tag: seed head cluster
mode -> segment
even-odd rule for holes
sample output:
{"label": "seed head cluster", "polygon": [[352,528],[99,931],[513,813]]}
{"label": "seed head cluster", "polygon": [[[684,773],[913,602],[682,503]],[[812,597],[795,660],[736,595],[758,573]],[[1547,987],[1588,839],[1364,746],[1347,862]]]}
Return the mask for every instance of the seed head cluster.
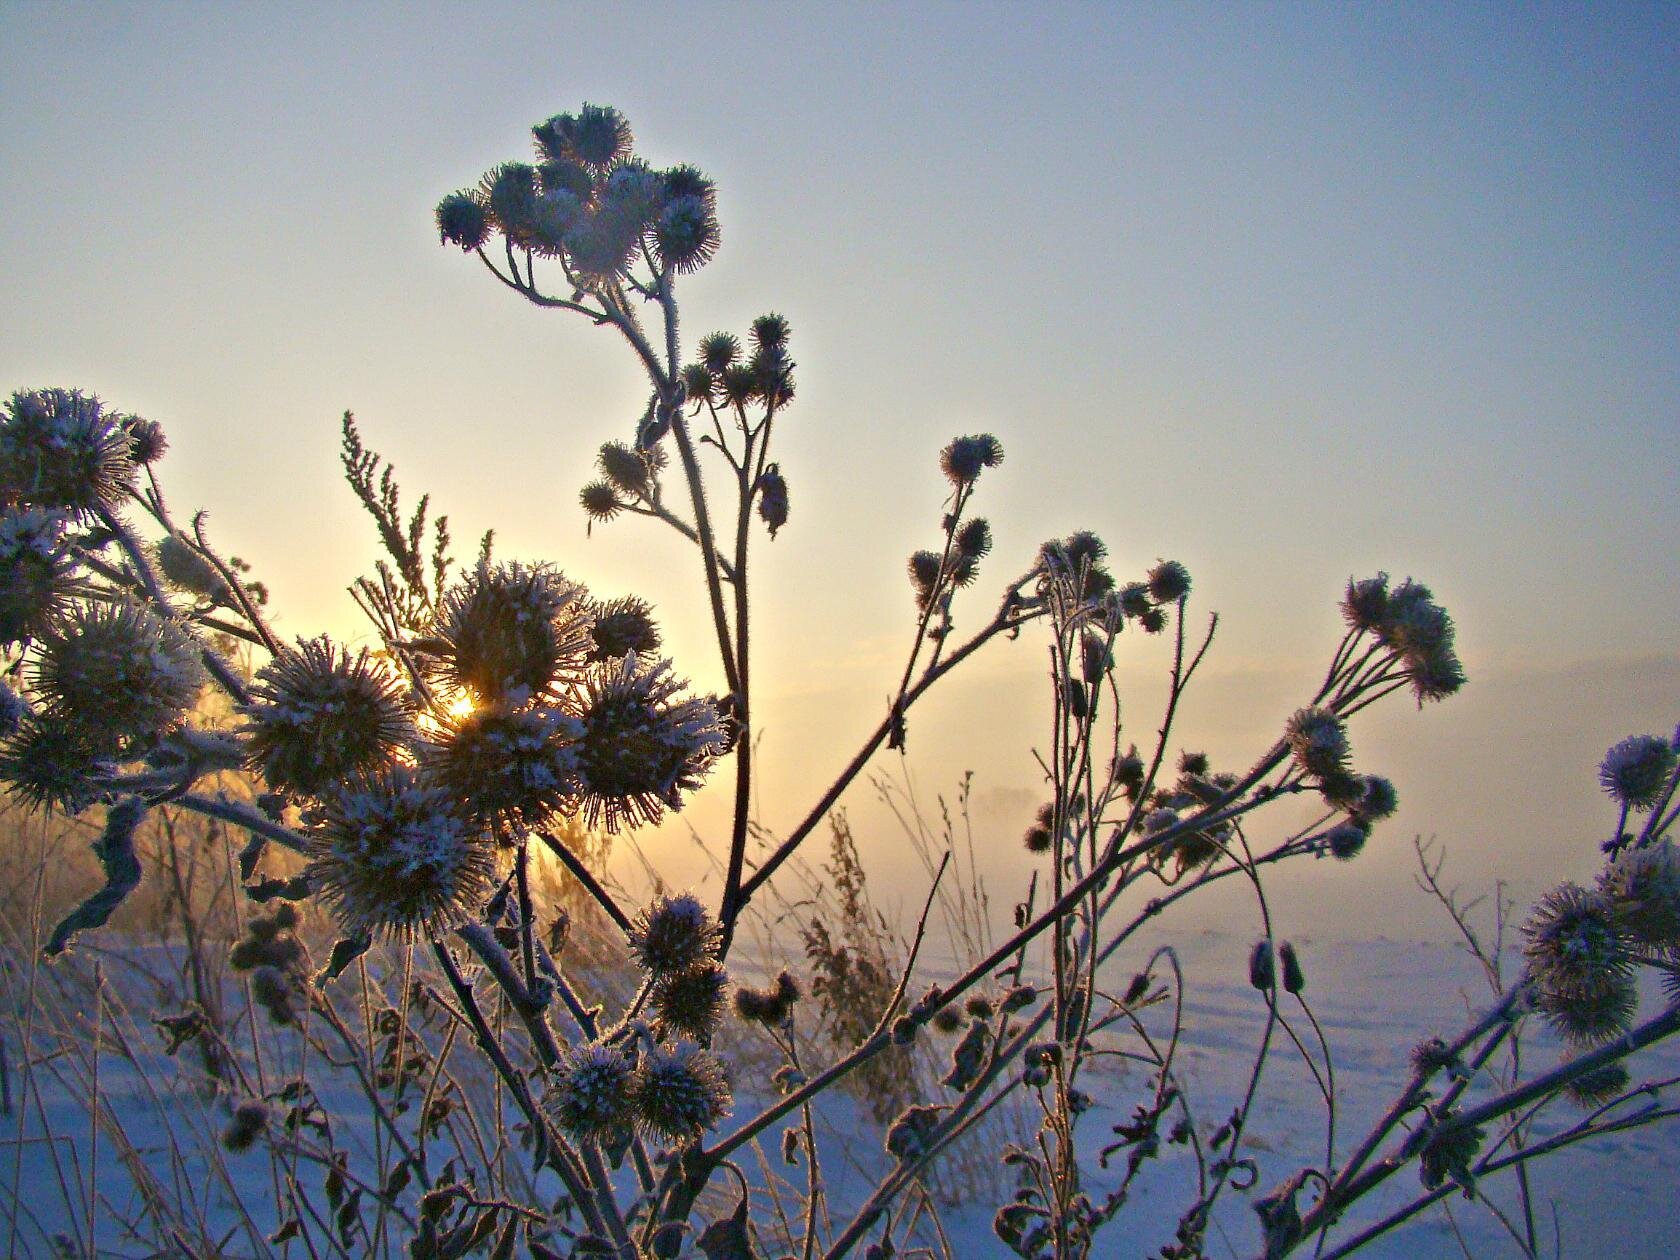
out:
{"label": "seed head cluster", "polygon": [[313,795],[354,776],[374,773],[411,739],[414,727],[400,685],[389,669],[362,649],[354,656],[325,637],[299,641],[295,649],[284,651],[258,672],[247,708],[250,762],[274,790]]}
{"label": "seed head cluster", "polygon": [[367,778],[339,786],[323,796],[307,875],[340,921],[353,934],[376,939],[434,935],[474,914],[488,896],[494,873],[493,855],[480,830],[461,817],[441,788],[426,783],[410,767],[395,765]]}

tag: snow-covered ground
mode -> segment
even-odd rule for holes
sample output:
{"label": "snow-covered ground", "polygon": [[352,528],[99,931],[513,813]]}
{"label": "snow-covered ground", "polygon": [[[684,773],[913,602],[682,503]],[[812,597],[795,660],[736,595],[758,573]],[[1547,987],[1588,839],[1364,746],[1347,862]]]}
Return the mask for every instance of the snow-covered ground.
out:
{"label": "snow-covered ground", "polygon": [[[107,1124],[95,1145],[82,1095],[89,1083],[86,1063],[64,1055],[34,1066],[39,1095],[23,1092],[16,1048],[23,1011],[6,1035],[14,1113],[0,1119],[0,1190],[7,1255],[50,1255],[48,1235],[86,1233],[87,1185],[97,1183],[99,1255],[141,1256],[147,1251],[122,1235],[119,1219],[137,1208],[142,1192],[125,1166],[154,1181],[153,1193],[177,1196],[214,1236],[229,1234],[224,1255],[252,1255],[228,1186],[250,1205],[272,1202],[267,1159],[222,1153],[214,1139],[226,1125],[225,1104],[209,1103],[176,1075],[149,1028],[130,1029],[135,1058],[106,1051],[100,1058],[100,1093],[111,1116],[121,1120],[130,1150]],[[1412,1045],[1429,1033],[1451,1035],[1490,995],[1475,963],[1452,945],[1380,941],[1299,941],[1309,998],[1333,1049],[1341,1108],[1337,1150],[1342,1151],[1382,1109],[1405,1077]],[[1544,1253],[1604,1257],[1657,1257],[1675,1254],[1672,1213],[1680,1178],[1680,1124],[1642,1128],[1562,1153],[1532,1166],[1536,1211]],[[1174,939],[1187,981],[1185,1032],[1178,1067],[1204,1129],[1229,1112],[1245,1087],[1265,1007],[1247,980],[1248,939],[1206,932]],[[1269,1062],[1241,1153],[1257,1161],[1259,1193],[1324,1156],[1324,1114],[1314,1079],[1285,1039]],[[1518,1254],[1491,1213],[1456,1196],[1451,1217],[1434,1208],[1361,1253],[1392,1258],[1462,1255],[1482,1257]],[[1185,1201],[1173,1178],[1184,1166],[1167,1160],[1142,1179],[1123,1215],[1104,1233],[1098,1255],[1146,1256],[1169,1239]],[[1145,1072],[1135,1068],[1095,1070],[1084,1081],[1096,1104],[1081,1120],[1083,1146],[1094,1156],[1145,1093]],[[881,1146],[851,1100],[838,1097],[824,1115],[824,1129],[851,1149],[829,1164],[837,1199],[854,1192]],[[990,1232],[993,1203],[973,1201],[951,1207],[945,1223],[962,1260],[1007,1254]],[[1208,1237],[1212,1255],[1253,1256],[1259,1237],[1249,1195],[1229,1194]],[[1648,1051],[1633,1064],[1635,1081],[1680,1075],[1680,1043]],[[1406,1170],[1357,1212],[1365,1221],[1418,1192],[1416,1172]],[[1523,1051],[1531,1070],[1544,1070],[1560,1052],[1532,1025]],[[334,1099],[344,1134],[364,1133],[351,1093]],[[1149,954],[1147,942],[1118,959],[1118,984]],[[1515,1203],[1507,1180],[1484,1187],[1507,1209]],[[1095,1195],[1111,1184],[1092,1160],[1089,1186]],[[741,1111],[756,1082],[739,1079]],[[273,1219],[256,1219],[257,1231],[272,1229]],[[1579,1115],[1559,1109],[1559,1121],[1570,1123]]]}

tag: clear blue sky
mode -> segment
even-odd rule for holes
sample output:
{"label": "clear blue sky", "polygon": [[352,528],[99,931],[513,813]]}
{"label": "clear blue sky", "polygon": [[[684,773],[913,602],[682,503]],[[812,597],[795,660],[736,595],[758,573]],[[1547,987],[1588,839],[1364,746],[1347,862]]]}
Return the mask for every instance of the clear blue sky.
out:
{"label": "clear blue sky", "polygon": [[[777,308],[792,319],[801,394],[781,438],[794,518],[764,559],[763,651],[785,682],[770,693],[771,792],[788,798],[820,781],[888,689],[911,609],[901,562],[938,524],[937,448],[955,432],[996,431],[1009,458],[982,490],[998,536],[993,576],[1022,568],[1040,539],[1088,525],[1111,541],[1121,572],[1176,555],[1226,622],[1197,741],[1238,758],[1281,719],[1334,639],[1334,598],[1347,575],[1383,568],[1426,578],[1457,616],[1473,684],[1457,708],[1378,723],[1368,745],[1413,772],[1403,830],[1437,831],[1509,866],[1581,846],[1556,819],[1591,819],[1591,758],[1610,740],[1675,719],[1680,655],[1680,9],[1670,6],[620,5],[0,5],[1,386],[78,385],[165,423],[175,444],[164,471],[177,508],[208,507],[213,535],[258,565],[293,633],[352,625],[343,585],[373,559],[371,530],[334,478],[337,415],[350,407],[415,490],[430,490],[466,540],[495,525],[509,555],[548,556],[603,590],[637,589],[660,602],[682,667],[710,676],[690,557],[633,522],[585,535],[575,496],[596,446],[626,433],[641,404],[635,366],[601,331],[523,307],[434,238],[435,199],[527,147],[529,124],[588,99],[620,106],[654,162],[697,161],[719,181],[725,247],[684,296],[690,337]],[[1025,747],[1040,726],[1006,710],[1042,659],[1025,647],[925,719],[930,781],[972,764],[1001,798],[1037,791]]]}

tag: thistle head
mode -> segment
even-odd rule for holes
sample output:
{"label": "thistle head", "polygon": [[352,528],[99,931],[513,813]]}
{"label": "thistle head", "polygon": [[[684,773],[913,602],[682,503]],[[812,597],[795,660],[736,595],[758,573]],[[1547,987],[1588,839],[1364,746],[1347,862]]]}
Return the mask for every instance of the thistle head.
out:
{"label": "thistle head", "polygon": [[648,604],[637,597],[629,596],[594,604],[591,631],[593,646],[586,655],[586,661],[597,662],[617,660],[629,654],[647,655],[657,651],[661,644],[661,637]]}
{"label": "thistle head", "polygon": [[155,554],[159,569],[170,583],[181,590],[217,604],[230,604],[233,598],[231,590],[214,565],[182,537],[172,533],[163,537],[156,545]]}
{"label": "thistle head", "polygon": [[926,609],[931,604],[939,583],[942,562],[939,553],[924,549],[913,552],[908,562],[908,573],[919,609]]}
{"label": "thistle head", "polygon": [[1342,604],[1343,616],[1354,631],[1376,631],[1386,622],[1388,602],[1388,574],[1379,572],[1375,577],[1364,579],[1349,579]]}
{"label": "thistle head", "polygon": [[623,497],[630,500],[649,497],[654,485],[654,480],[664,462],[663,451],[657,447],[647,449],[632,447],[616,442],[608,442],[600,448],[597,462],[606,480]]}
{"label": "thistle head", "polygon": [[99,399],[78,390],[46,389],[16,393],[0,411],[0,488],[30,506],[63,509],[81,515],[118,505],[133,476],[132,440],[118,415],[107,411]]}
{"label": "thistle head", "polygon": [[1545,895],[1523,928],[1527,968],[1537,990],[1537,1003],[1560,1033],[1573,1042],[1597,1042],[1626,1028],[1637,1002],[1632,966],[1611,905],[1603,895],[1566,882]]}
{"label": "thistle head", "polygon": [[750,338],[757,351],[785,351],[791,334],[790,322],[782,315],[772,312],[760,316],[754,319],[749,331]]}
{"label": "thistle head", "polygon": [[735,335],[720,331],[709,334],[701,340],[698,349],[701,365],[712,375],[719,375],[736,362],[740,352],[740,345]]}
{"label": "thistle head", "polygon": [[703,1045],[709,1044],[722,1019],[729,985],[728,970],[710,958],[685,971],[662,974],[655,978],[649,1000],[656,1017],[655,1032],[661,1039],[690,1038]]}
{"label": "thistle head", "polygon": [[517,564],[481,565],[442,596],[434,632],[444,646],[442,672],[449,683],[467,689],[477,700],[488,703],[524,700],[546,694],[555,684],[576,677],[592,645],[589,607],[584,589],[549,567]]}
{"label": "thistle head", "polygon": [[1648,735],[1628,737],[1608,749],[1599,769],[1599,779],[1604,788],[1618,803],[1639,811],[1649,810],[1660,798],[1676,763],[1675,749],[1668,740]]}
{"label": "thistle head", "polygon": [[1610,908],[1617,926],[1636,941],[1660,949],[1680,948],[1680,858],[1671,841],[1664,839],[1651,844],[1623,849],[1612,858],[1598,879],[1598,892]]}
{"label": "thistle head", "polygon": [[1316,777],[1329,778],[1346,774],[1346,764],[1350,749],[1345,728],[1341,719],[1329,710],[1317,707],[1309,707],[1296,711],[1286,723],[1284,736],[1298,766],[1305,772]]}
{"label": "thistle head", "polygon": [[436,734],[420,747],[420,763],[460,812],[476,822],[522,833],[542,826],[555,814],[574,805],[578,790],[578,760],[574,747],[580,724],[560,709],[544,705],[517,707],[501,702],[447,717]]}
{"label": "thistle head", "polygon": [[1029,853],[1040,854],[1050,851],[1054,843],[1054,821],[1055,807],[1054,802],[1048,802],[1039,807],[1033,822],[1027,829],[1023,838],[1023,844]]}
{"label": "thistle head", "polygon": [[494,857],[480,830],[462,818],[442,789],[426,784],[408,766],[396,765],[340,786],[324,795],[312,839],[308,878],[346,930],[352,935],[403,940],[435,935],[473,916],[488,896],[494,879]]}
{"label": "thistle head", "polygon": [[777,463],[770,463],[758,481],[758,512],[765,523],[772,540],[787,521],[789,513],[789,502],[787,485]]}
{"label": "thistle head", "polygon": [[582,688],[578,716],[579,730],[575,751],[583,807],[589,827],[604,822],[608,832],[658,821],[664,808],[680,809],[683,795],[698,788],[725,743],[716,708],[707,700],[685,696],[687,684],[675,678],[668,660],[645,665],[645,658],[630,654],[619,660],[591,665]]}
{"label": "thistle head", "polygon": [[1449,614],[1435,600],[1429,587],[1409,579],[1387,593],[1383,616],[1376,629],[1379,638],[1400,657],[1410,676],[1413,691],[1420,705],[1426,700],[1440,700],[1462,688],[1465,677],[1455,649],[1455,627]]}
{"label": "thistle head", "polygon": [[551,1078],[542,1105],[561,1130],[578,1138],[612,1141],[630,1129],[635,1119],[631,1095],[634,1072],[629,1062],[620,1051],[607,1045],[584,1046],[570,1054]]}
{"label": "thistle head", "polygon": [[120,423],[130,442],[130,458],[134,464],[143,466],[152,464],[161,459],[168,447],[167,438],[161,425],[156,422],[137,415],[130,414],[122,417]]}
{"label": "thistle head", "polygon": [[470,190],[460,190],[447,195],[439,203],[434,214],[441,244],[458,246],[463,252],[470,253],[482,247],[489,237],[492,225],[484,203],[478,194]]}
{"label": "thistle head", "polygon": [[1398,808],[1398,796],[1392,781],[1384,777],[1375,775],[1358,776],[1361,787],[1359,798],[1352,813],[1368,824],[1390,818]]}
{"label": "thistle head", "polygon": [[58,510],[14,507],[0,512],[0,647],[9,647],[42,631],[69,596],[75,569],[65,541],[66,515]]}
{"label": "thistle head", "polygon": [[783,970],[777,976],[773,985],[765,990],[742,986],[736,987],[734,1001],[737,1015],[745,1021],[757,1023],[772,1029],[784,1027],[792,1017],[793,1008],[801,996],[799,985],[789,971]]}
{"label": "thistle head", "polygon": [[674,896],[660,896],[640,911],[634,919],[628,939],[632,953],[639,965],[655,980],[695,969],[711,961],[721,937],[720,928],[704,905],[691,892]]}
{"label": "thistle head", "polygon": [[258,672],[247,707],[250,763],[274,790],[313,795],[342,780],[372,772],[387,763],[414,735],[400,684],[386,666],[362,649],[355,656],[325,637],[299,641],[296,649],[284,651]]}
{"label": "thistle head", "polygon": [[146,606],[123,600],[73,605],[68,615],[54,621],[40,636],[31,681],[48,714],[78,723],[118,744],[151,736],[172,727],[193,704],[206,677],[197,645],[180,623],[159,615]]}
{"label": "thistle head", "polygon": [[1369,837],[1369,828],[1354,820],[1347,820],[1329,829],[1324,836],[1324,845],[1332,856],[1341,861],[1350,861],[1361,852]]}
{"label": "thistle head", "polygon": [[263,1102],[256,1100],[247,1100],[236,1106],[222,1135],[222,1146],[231,1153],[241,1153],[251,1148],[266,1130],[269,1117],[268,1107]]}
{"label": "thistle head", "polygon": [[1161,561],[1147,575],[1146,584],[1150,597],[1159,604],[1172,604],[1188,596],[1191,587],[1191,578],[1188,570],[1180,561]]}
{"label": "thistle head", "polygon": [[12,795],[29,810],[61,810],[69,815],[77,813],[98,798],[103,786],[101,780],[113,770],[108,742],[98,738],[79,722],[42,714],[25,717],[0,747],[0,780],[10,785]]}
{"label": "thistle head", "polygon": [[668,269],[680,274],[689,274],[702,268],[715,256],[722,239],[714,206],[701,196],[683,195],[671,199],[659,210],[651,232],[656,260],[662,270]]}
{"label": "thistle head", "polygon": [[580,162],[598,171],[603,171],[630,152],[634,139],[630,125],[621,113],[612,107],[585,103],[576,114],[566,113],[558,114],[532,128],[539,153],[550,159],[568,159]]}
{"label": "thistle head", "polygon": [[1103,564],[1107,551],[1106,544],[1092,531],[1078,531],[1062,539],[1047,542],[1040,547],[1039,561],[1047,578],[1072,589],[1074,596],[1083,601],[1093,601],[1116,589],[1114,580]]}
{"label": "thistle head", "polygon": [[697,1140],[729,1113],[733,1101],[731,1088],[723,1067],[715,1057],[692,1041],[682,1040],[670,1046],[654,1046],[643,1053],[635,1071],[632,1095],[636,1117],[641,1129],[656,1137],[683,1144]]}
{"label": "thistle head", "polygon": [[998,466],[1003,460],[1002,445],[990,433],[957,437],[942,450],[940,458],[941,468],[954,487],[960,489],[972,486],[984,469]]}
{"label": "thistle head", "polygon": [[612,484],[603,480],[589,483],[580,492],[580,503],[590,522],[611,520],[628,506],[619,496]]}

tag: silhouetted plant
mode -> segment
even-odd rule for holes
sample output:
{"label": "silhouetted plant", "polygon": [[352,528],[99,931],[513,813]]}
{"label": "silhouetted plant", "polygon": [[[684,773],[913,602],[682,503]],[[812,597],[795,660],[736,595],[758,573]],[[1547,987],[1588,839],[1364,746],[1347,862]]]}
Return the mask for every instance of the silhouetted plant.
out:
{"label": "silhouetted plant", "polygon": [[[522,299],[616,333],[646,376],[647,402],[579,493],[592,525],[646,517],[693,545],[726,688],[721,698],[690,694],[639,597],[603,602],[549,564],[498,560],[488,534],[471,564],[456,566],[447,524],[424,498],[406,514],[393,470],[343,417],[343,467],[388,556],[352,589],[379,638],[377,650],[274,635],[246,570],[172,515],[156,477],[162,430],[73,389],[17,392],[0,415],[0,635],[9,649],[0,773],[20,801],[50,810],[103,812],[97,851],[109,882],[58,928],[53,948],[102,924],[140,874],[131,837],[146,812],[169,804],[245,831],[240,870],[251,897],[280,903],[248,918],[230,959],[273,1024],[347,1052],[375,1112],[379,1166],[367,1176],[337,1139],[308,1073],[238,1103],[222,1139],[234,1153],[267,1144],[292,1162],[276,1236],[379,1252],[401,1234],[417,1257],[526,1246],[536,1255],[747,1256],[768,1245],[809,1255],[893,1254],[915,1221],[896,1209],[934,1162],[1006,1097],[1026,1097],[1041,1125],[1032,1143],[1003,1153],[1020,1190],[996,1215],[995,1234],[1022,1257],[1082,1257],[1124,1212],[1139,1173],[1177,1151],[1187,1160],[1176,1236],[1147,1242],[1163,1257],[1200,1257],[1219,1200],[1254,1191],[1261,1169],[1241,1145],[1267,1060],[1285,1036],[1314,1068],[1330,1119],[1325,1159],[1254,1200],[1268,1257],[1318,1239],[1322,1255],[1342,1255],[1404,1218],[1396,1212],[1339,1241],[1351,1207],[1404,1166],[1421,1170],[1425,1203],[1573,1141],[1672,1114],[1651,1082],[1629,1090],[1618,1062],[1679,1027],[1680,876],[1669,842],[1677,768],[1672,741],[1640,736],[1612,748],[1600,777],[1622,812],[1601,881],[1550,892],[1525,928],[1526,973],[1462,1033],[1432,1042],[1389,1111],[1345,1153],[1337,1148],[1331,1050],[1300,1035],[1308,960],[1274,935],[1262,872],[1282,860],[1354,856],[1397,801],[1394,786],[1356,761],[1349,719],[1394,692],[1437,702],[1463,685],[1451,618],[1424,584],[1380,575],[1347,584],[1344,633],[1320,686],[1250,761],[1223,768],[1173,746],[1181,700],[1209,651],[1218,620],[1191,621],[1192,574],[1171,559],[1121,581],[1099,537],[1083,530],[1044,543],[980,614],[963,602],[991,560],[992,528],[973,508],[1005,454],[991,434],[959,435],[938,454],[948,489],[908,567],[909,648],[883,715],[830,786],[790,830],[751,853],[756,679],[751,626],[754,539],[789,528],[791,478],[770,450],[796,395],[789,320],[775,313],[700,340],[686,361],[678,331],[678,280],[711,262],[721,242],[714,183],[692,166],[650,167],[618,112],[591,104],[535,126],[534,160],[505,162],[437,205],[437,231]],[[1006,937],[953,977],[916,980],[928,909],[904,958],[875,953],[880,934],[806,935],[812,977],[731,993],[731,953],[744,913],[827,818],[846,923],[864,916],[861,865],[834,807],[881,748],[904,748],[916,703],[987,644],[1031,630],[1046,634],[1051,662],[1043,805],[1025,840],[1041,864]],[[1185,1001],[1175,954],[1158,949],[1117,994],[1102,972],[1147,921],[1231,876],[1251,885],[1263,930],[1249,963],[1260,1036],[1246,1092],[1228,1116],[1202,1116],[1178,1067],[1182,1022],[1154,1036],[1140,1013]],[[727,761],[735,800],[718,898],[659,890],[641,907],[610,888],[575,845],[580,828],[635,829],[680,808]],[[564,955],[564,923],[532,891],[535,852],[557,859],[621,936],[637,973],[633,997],[605,1007]],[[887,1159],[855,1202],[829,1197],[811,1108],[851,1076],[879,1088]],[[445,1072],[455,1044],[474,1046],[514,1124],[494,1131],[527,1159],[437,1163],[424,1155],[465,1089]],[[1115,661],[1138,639],[1159,639],[1170,662],[1166,712],[1142,750],[1124,738]],[[1094,1063],[1124,1053],[1150,1077],[1099,1161],[1081,1160],[1076,1135],[1097,1104],[1084,1083]],[[1531,1012],[1563,1034],[1572,1056],[1537,1076],[1483,1081],[1480,1068]],[[381,941],[410,947],[395,1002],[362,993],[359,1030],[332,1000],[336,979]],[[807,1169],[798,1212],[774,1211],[736,1157],[779,1132],[785,1161]],[[1586,1121],[1543,1143],[1508,1140],[1536,1108],[1569,1096],[1592,1106]],[[766,1035],[781,1062],[763,1091],[731,1074],[740,1032]],[[306,947],[293,903],[311,897],[334,914],[345,935],[325,958]],[[936,1088],[893,1070],[935,1026],[949,1065]],[[804,1062],[793,1029],[812,1007],[830,1032],[830,1061]],[[1263,836],[1254,819],[1285,800],[1313,806],[1309,825]],[[1638,1024],[1637,974],[1654,969],[1669,981],[1670,1003]],[[223,691],[240,718],[211,726],[192,717],[203,685]],[[261,780],[254,804],[204,788],[236,767]],[[259,878],[268,845],[303,855],[300,877]],[[323,1167],[324,1214],[294,1176],[303,1153]],[[227,659],[230,638],[259,655],[253,678]]]}

